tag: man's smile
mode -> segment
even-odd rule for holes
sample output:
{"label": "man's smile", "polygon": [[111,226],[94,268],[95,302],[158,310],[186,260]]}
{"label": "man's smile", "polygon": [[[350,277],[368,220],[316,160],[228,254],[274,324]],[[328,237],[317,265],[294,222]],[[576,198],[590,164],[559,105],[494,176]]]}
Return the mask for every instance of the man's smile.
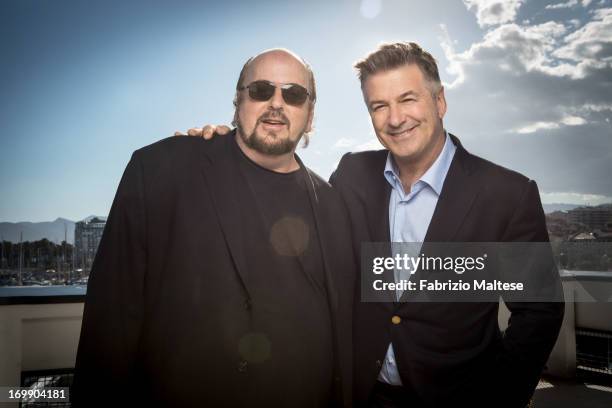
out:
{"label": "man's smile", "polygon": [[420,124],[419,125],[418,123],[411,126],[401,130],[396,130],[385,132],[394,139],[403,139],[411,136],[414,134],[415,130]]}

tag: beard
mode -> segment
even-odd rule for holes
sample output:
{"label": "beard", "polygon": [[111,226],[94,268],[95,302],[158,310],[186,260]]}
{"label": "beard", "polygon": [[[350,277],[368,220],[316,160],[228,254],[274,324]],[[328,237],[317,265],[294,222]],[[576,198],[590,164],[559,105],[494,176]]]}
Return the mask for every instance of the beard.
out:
{"label": "beard", "polygon": [[[252,132],[247,134],[240,118],[236,111],[236,117],[235,124],[237,128],[237,133],[248,147],[262,154],[275,156],[279,156],[294,151],[296,147],[306,130],[306,125],[298,133],[297,137],[292,140],[291,133],[291,124],[287,117],[282,112],[270,111],[259,117]],[[258,127],[261,122],[267,119],[274,119],[283,120],[287,127],[288,137],[280,137],[277,132],[269,131],[264,135],[258,132]]]}

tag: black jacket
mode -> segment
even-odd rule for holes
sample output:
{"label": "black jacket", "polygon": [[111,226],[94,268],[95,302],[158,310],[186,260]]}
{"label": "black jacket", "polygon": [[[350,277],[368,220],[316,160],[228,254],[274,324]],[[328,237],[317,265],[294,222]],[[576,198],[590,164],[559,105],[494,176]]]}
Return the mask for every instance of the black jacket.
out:
{"label": "black jacket", "polygon": [[[72,392],[74,406],[121,406],[136,402],[138,406],[216,407],[225,406],[270,406],[269,402],[260,400],[250,383],[258,368],[243,359],[239,351],[259,307],[249,296],[249,271],[240,242],[241,226],[236,220],[246,203],[237,202],[235,192],[246,186],[228,184],[228,175],[238,170],[229,153],[233,135],[208,141],[199,138],[171,137],[136,151],[125,170],[110,213],[89,280]],[[302,166],[301,175],[306,179],[321,248],[335,339],[334,379],[336,402],[350,404],[351,310],[355,269],[350,239],[350,225],[342,200],[330,185]],[[292,361],[287,361],[287,369],[290,373]],[[279,396],[285,391],[279,383]]]}
{"label": "black jacket", "polygon": [[[512,313],[509,327],[502,336],[498,324],[498,303],[362,303],[357,292],[354,313],[354,396],[356,405],[365,405],[376,380],[390,342],[392,341],[402,383],[415,391],[427,407],[473,406],[524,407],[536,386],[540,373],[556,340],[563,319],[564,303],[506,303]],[[535,183],[523,176],[468,153],[453,135],[457,148],[425,238],[425,242],[547,242],[548,238],[544,215]],[[355,250],[359,255],[361,242],[389,242],[388,210],[391,187],[383,176],[388,150],[345,154],[330,181],[340,192],[348,207],[352,225]],[[393,314],[401,317],[401,324],[391,324]],[[554,284],[561,288],[556,275]]]}

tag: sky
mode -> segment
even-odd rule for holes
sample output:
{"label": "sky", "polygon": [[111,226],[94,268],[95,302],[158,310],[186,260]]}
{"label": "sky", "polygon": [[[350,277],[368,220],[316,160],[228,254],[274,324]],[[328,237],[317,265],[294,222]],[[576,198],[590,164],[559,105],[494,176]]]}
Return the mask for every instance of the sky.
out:
{"label": "sky", "polygon": [[50,221],[60,217],[78,221],[91,214],[107,215],[123,170],[134,150],[201,124],[229,124],[233,115],[232,97],[239,71],[247,58],[271,47],[287,47],[308,60],[316,75],[318,97],[310,146],[297,152],[307,165],[327,179],[345,152],[381,148],[373,131],[352,64],[384,42],[415,41],[437,58],[448,104],[444,127],[459,138],[468,151],[520,172],[537,181],[543,203],[598,204],[612,201],[612,0],[551,1],[507,0],[400,1],[396,0],[278,1],[168,1],[2,0],[0,8],[0,221]]}

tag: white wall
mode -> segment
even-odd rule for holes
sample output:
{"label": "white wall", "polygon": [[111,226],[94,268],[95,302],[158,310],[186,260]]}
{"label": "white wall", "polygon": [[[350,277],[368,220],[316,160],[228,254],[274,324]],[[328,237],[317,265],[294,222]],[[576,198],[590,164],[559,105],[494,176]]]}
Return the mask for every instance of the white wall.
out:
{"label": "white wall", "polygon": [[[19,387],[22,371],[63,368],[69,368],[74,367],[83,311],[83,303],[71,303],[67,304],[45,304],[0,306],[0,385]],[[17,402],[12,406],[18,407]],[[6,404],[2,406],[11,406]]]}

